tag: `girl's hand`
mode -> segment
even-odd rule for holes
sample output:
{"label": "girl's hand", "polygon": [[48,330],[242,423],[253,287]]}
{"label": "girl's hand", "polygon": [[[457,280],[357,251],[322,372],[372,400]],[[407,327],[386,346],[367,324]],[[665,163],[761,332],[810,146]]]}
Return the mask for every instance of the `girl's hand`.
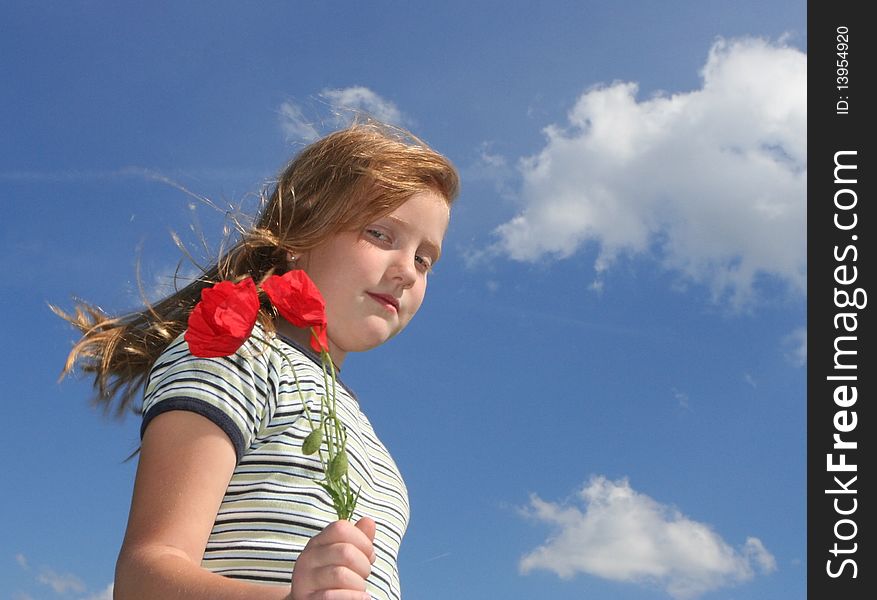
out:
{"label": "girl's hand", "polygon": [[293,571],[291,600],[369,600],[365,582],[375,558],[373,546],[376,523],[368,517],[359,520],[355,525],[345,520],[335,521],[310,540],[298,558]]}

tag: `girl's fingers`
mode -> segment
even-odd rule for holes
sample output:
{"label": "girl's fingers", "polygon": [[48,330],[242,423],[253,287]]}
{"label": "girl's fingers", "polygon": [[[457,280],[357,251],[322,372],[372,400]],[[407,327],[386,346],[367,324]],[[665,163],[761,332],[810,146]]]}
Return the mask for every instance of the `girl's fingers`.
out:
{"label": "girl's fingers", "polygon": [[[356,523],[355,527],[361,531],[373,542],[376,532],[376,524],[374,520],[368,517],[363,517]],[[372,544],[372,551],[369,557],[369,562],[374,564],[376,557]]]}
{"label": "girl's fingers", "polygon": [[371,560],[356,547],[347,543],[337,543],[327,546],[323,546],[320,552],[313,557],[313,562],[312,567],[315,569],[330,569],[334,567],[345,568],[352,572],[364,580],[369,574],[371,570]]}
{"label": "girl's fingers", "polygon": [[365,579],[357,573],[347,567],[338,565],[331,565],[324,567],[315,569],[312,573],[312,584],[316,590],[325,590],[365,592],[366,588]]}
{"label": "girl's fingers", "polygon": [[311,596],[308,600],[372,600],[370,594],[364,592],[341,590],[323,590]]}
{"label": "girl's fingers", "polygon": [[353,545],[361,551],[365,556],[370,558],[374,551],[372,540],[366,533],[359,528],[348,521],[344,520],[339,520],[329,525],[319,534],[313,538],[309,544],[313,544],[316,546],[326,546],[338,543],[348,543]]}
{"label": "girl's fingers", "polygon": [[309,541],[299,557],[293,570],[292,597],[298,600],[363,600],[370,597],[366,593],[366,579],[369,575],[374,557],[373,537],[375,528],[374,520],[362,519],[355,525],[345,520],[333,522]]}
{"label": "girl's fingers", "polygon": [[368,539],[373,541],[375,536],[376,530],[376,524],[374,520],[368,517],[363,517],[356,523],[355,527],[364,533],[368,538]]}

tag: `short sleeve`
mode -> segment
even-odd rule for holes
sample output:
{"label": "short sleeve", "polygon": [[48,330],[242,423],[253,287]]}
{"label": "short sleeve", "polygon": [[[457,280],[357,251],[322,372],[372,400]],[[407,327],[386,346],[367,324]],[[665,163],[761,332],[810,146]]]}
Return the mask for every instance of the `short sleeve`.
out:
{"label": "short sleeve", "polygon": [[269,375],[269,363],[264,350],[250,340],[231,356],[215,358],[202,358],[191,355],[185,341],[181,335],[159,356],[150,373],[143,402],[143,419],[140,432],[141,439],[152,419],[163,413],[176,410],[186,410],[206,417],[226,433],[233,444],[238,462],[253,442],[263,424],[269,419],[272,408],[272,379]]}

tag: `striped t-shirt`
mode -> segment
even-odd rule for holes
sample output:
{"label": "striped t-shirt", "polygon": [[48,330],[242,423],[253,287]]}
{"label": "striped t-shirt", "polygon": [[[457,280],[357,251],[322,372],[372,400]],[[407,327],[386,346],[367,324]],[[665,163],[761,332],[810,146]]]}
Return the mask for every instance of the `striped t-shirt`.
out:
{"label": "striped t-shirt", "polygon": [[[191,410],[210,419],[228,435],[237,453],[237,463],[210,534],[202,563],[204,568],[228,577],[266,583],[289,585],[294,564],[308,540],[337,518],[329,495],[316,483],[324,477],[318,457],[302,454],[302,442],[311,430],[301,403],[306,402],[313,418],[319,414],[319,396],[325,393],[324,375],[318,359],[311,351],[279,337],[272,338],[270,348],[257,339],[265,335],[258,325],[253,336],[233,356],[218,358],[194,358],[181,336],[155,361],[144,397],[142,434],[153,417],[170,410]],[[375,561],[367,581],[368,591],[375,599],[399,599],[401,595],[397,565],[398,550],[409,519],[408,493],[395,463],[375,433],[354,396],[339,380],[337,387],[337,415],[346,428],[350,478],[354,490],[361,489],[353,521],[367,515],[376,521]]]}

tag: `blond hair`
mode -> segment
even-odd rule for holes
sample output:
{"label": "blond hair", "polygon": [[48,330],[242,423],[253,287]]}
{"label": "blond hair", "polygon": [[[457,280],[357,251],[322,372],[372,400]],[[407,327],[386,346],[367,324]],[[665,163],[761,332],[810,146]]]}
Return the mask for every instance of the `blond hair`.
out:
{"label": "blond hair", "polygon": [[[74,325],[82,334],[67,357],[62,377],[77,367],[94,378],[95,403],[122,416],[129,410],[139,411],[140,392],[156,359],[169,344],[185,330],[188,317],[203,289],[221,280],[238,281],[248,276],[259,282],[270,274],[286,272],[290,256],[309,251],[339,232],[358,229],[391,212],[417,192],[430,190],[440,194],[451,206],[459,191],[459,177],[449,160],[406,131],[370,120],[335,132],[307,146],[286,167],[268,193],[263,193],[263,207],[251,228],[241,230],[240,240],[219,257],[215,265],[193,282],[168,297],[137,312],[113,317],[91,304],[79,302],[70,314],[52,305],[54,312]],[[265,302],[259,320],[270,329],[273,313]]]}

